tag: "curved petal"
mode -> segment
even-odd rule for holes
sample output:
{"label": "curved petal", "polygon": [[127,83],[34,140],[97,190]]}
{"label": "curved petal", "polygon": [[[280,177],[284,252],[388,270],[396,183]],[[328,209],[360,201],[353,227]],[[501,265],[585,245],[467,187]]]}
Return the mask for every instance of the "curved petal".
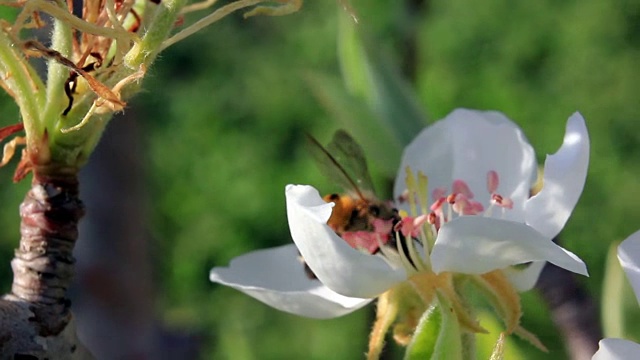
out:
{"label": "curved petal", "polygon": [[266,304],[279,310],[302,316],[314,318],[332,318],[342,316],[358,309],[369,303],[370,299],[349,298],[333,292],[317,280],[312,280],[306,276],[295,245],[291,244],[279,247],[251,252],[233,259],[228,267],[214,267],[210,273],[210,280],[236,289],[261,301]]}
{"label": "curved petal", "polygon": [[314,187],[303,185],[287,185],[286,194],[287,213],[291,235],[304,259],[321,282],[334,291],[346,296],[365,298],[375,297],[397,283],[406,279],[406,274],[403,268],[394,269],[380,256],[367,254],[352,248],[329,227],[326,223],[330,216],[333,204],[324,201]]}
{"label": "curved petal", "polygon": [[545,265],[547,261],[534,261],[528,265],[524,268],[514,267],[509,267],[504,269],[504,274],[508,277],[510,281],[517,291],[522,292],[528,291],[532,289],[536,284],[541,272]]}
{"label": "curved petal", "polygon": [[530,227],[524,224],[505,220],[476,216],[463,216],[445,224],[439,231],[431,256],[433,270],[437,273],[444,271],[449,271],[473,274],[480,274],[518,264],[534,261],[548,261],[566,269],[583,275],[587,275],[586,265],[574,254],[560,247]]}
{"label": "curved petal", "polygon": [[486,188],[486,175],[491,170],[496,171],[500,177],[498,192],[514,201],[514,209],[504,214],[508,219],[524,221],[523,209],[525,200],[528,196],[531,183],[536,171],[535,154],[519,127],[512,122],[501,113],[493,111],[479,111],[463,109],[457,109],[440,121],[422,131],[405,149],[402,161],[394,188],[394,194],[396,198],[406,189],[405,180],[405,170],[408,165],[414,171],[421,171],[428,176],[430,189],[445,187],[451,191],[452,180],[463,179],[469,186],[477,201],[487,205],[490,199],[490,195]]}
{"label": "curved petal", "polygon": [[630,282],[638,300],[640,303],[640,231],[637,231],[620,244],[617,252],[619,261],[623,268]]}
{"label": "curved petal", "polygon": [[547,156],[544,169],[543,188],[538,194],[528,200],[525,206],[526,222],[528,224],[550,239],[556,236],[564,226],[577,202],[584,186],[588,168],[590,143],[584,119],[577,111],[568,119],[563,143],[560,149],[553,155]]}
{"label": "curved petal", "polygon": [[621,360],[640,359],[640,345],[628,340],[611,338],[607,338],[599,341],[599,349],[592,358],[592,360]]}

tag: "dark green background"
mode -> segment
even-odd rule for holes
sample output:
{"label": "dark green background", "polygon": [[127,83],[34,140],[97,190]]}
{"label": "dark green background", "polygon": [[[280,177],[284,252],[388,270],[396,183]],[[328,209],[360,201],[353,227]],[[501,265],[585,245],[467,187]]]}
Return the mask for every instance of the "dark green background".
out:
{"label": "dark green background", "polygon": [[[304,147],[304,132],[312,133],[325,142],[338,125],[315,98],[306,79],[310,73],[339,78],[340,72],[336,51],[338,5],[332,1],[307,1],[299,14],[276,18],[258,17],[244,20],[237,14],[166,50],[144,80],[145,91],[130,102],[143,128],[142,139],[150,197],[148,227],[153,236],[153,254],[157,292],[156,307],[161,320],[170,327],[203,335],[206,359],[296,359],[362,359],[366,346],[371,308],[336,320],[317,321],[280,313],[236,291],[207,281],[210,267],[226,265],[234,257],[251,250],[289,243],[284,204],[284,186],[289,183],[313,184],[324,192],[336,189],[319,174]],[[439,119],[457,107],[501,110],[523,128],[541,161],[561,145],[566,118],[578,109],[585,117],[591,138],[591,164],[584,193],[561,237],[565,246],[586,261],[592,277],[582,279],[597,300],[601,295],[605,256],[611,243],[622,240],[640,227],[640,103],[640,0],[514,1],[500,0],[425,1],[421,13],[406,12],[407,1],[374,1],[354,1],[363,31],[375,41],[376,49],[408,76],[429,119]],[[10,185],[11,168],[0,169],[1,234],[0,281],[6,291],[11,279],[8,263],[18,239],[17,207],[29,183]],[[554,352],[548,356],[517,340],[516,345],[525,359],[564,358],[558,335],[535,292],[526,294],[523,321]],[[16,109],[3,104],[3,125],[16,117]],[[416,45],[415,69],[400,66],[410,60],[410,43]],[[385,173],[375,172],[380,183]],[[628,303],[637,308],[631,296]]]}

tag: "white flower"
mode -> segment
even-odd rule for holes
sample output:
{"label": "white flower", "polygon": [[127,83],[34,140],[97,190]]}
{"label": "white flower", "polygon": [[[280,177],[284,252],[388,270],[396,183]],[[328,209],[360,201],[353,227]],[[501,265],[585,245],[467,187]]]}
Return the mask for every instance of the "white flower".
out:
{"label": "white flower", "polygon": [[354,311],[369,303],[372,299],[360,299],[346,297],[336,293],[316,280],[310,280],[305,273],[295,245],[291,244],[273,248],[255,251],[238,257],[232,260],[228,268],[216,267],[210,272],[210,280],[235,288],[279,310],[302,316],[317,318],[332,318],[341,316]]}
{"label": "white flower", "polygon": [[[405,250],[384,246],[374,255],[351,247],[327,225],[334,204],[325,202],[315,188],[302,185],[288,185],[285,192],[289,225],[295,246],[318,280],[306,277],[293,245],[250,253],[232,261],[228,268],[213,268],[210,280],[231,286],[281,310],[305,316],[318,317],[339,316],[363,306],[371,299],[418,273],[451,272],[470,274],[481,274],[505,268],[516,288],[524,290],[533,286],[545,261],[551,262],[568,270],[586,275],[586,267],[580,258],[550,241],[562,230],[582,191],[586,176],[589,154],[589,139],[583,118],[576,112],[568,121],[563,144],[557,153],[548,157],[545,163],[544,186],[538,194],[530,198],[529,193],[537,172],[534,152],[519,128],[500,113],[465,110],[456,110],[444,119],[425,129],[405,150],[394,191],[398,208],[429,222],[416,241],[405,241]],[[410,186],[407,193],[407,167],[413,172],[427,174],[430,187],[436,195],[430,212],[425,206],[410,205],[415,197],[424,202],[422,187]],[[526,269],[515,270],[508,267],[533,261]],[[450,185],[452,189],[447,197],[445,189]]]}
{"label": "white flower", "polygon": [[490,217],[463,216],[450,221],[441,228],[431,255],[434,270],[468,273],[482,273],[516,264],[534,261],[527,269],[519,271],[508,269],[509,276],[518,290],[525,291],[534,286],[546,260],[571,271],[586,275],[586,265],[574,255],[550,242],[564,226],[577,202],[584,186],[589,160],[589,139],[584,120],[579,113],[573,114],[567,122],[563,145],[556,154],[547,156],[544,168],[543,189],[530,199],[530,191],[537,175],[537,165],[534,151],[519,128],[501,113],[492,111],[484,112],[458,109],[443,120],[424,130],[405,150],[399,175],[395,182],[394,195],[399,197],[405,187],[403,169],[407,166],[428,176],[430,189],[448,187],[457,179],[464,180],[475,196],[475,200],[484,205],[491,204],[492,194],[486,190],[487,176],[490,172],[500,176],[498,191],[503,198],[510,199],[511,209],[488,213]]}
{"label": "white flower", "polygon": [[[639,303],[640,303],[640,231],[637,231],[626,239],[618,248],[618,258],[631,284]],[[593,357],[592,360],[617,360],[640,359],[640,344],[628,340],[611,338],[602,339],[599,344],[600,348]]]}

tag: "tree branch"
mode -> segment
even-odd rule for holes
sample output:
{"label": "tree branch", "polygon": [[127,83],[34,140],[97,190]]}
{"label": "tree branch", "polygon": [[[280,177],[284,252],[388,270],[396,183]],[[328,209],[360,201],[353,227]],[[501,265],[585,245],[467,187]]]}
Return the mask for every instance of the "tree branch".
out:
{"label": "tree branch", "polygon": [[78,235],[77,225],[84,212],[84,207],[78,196],[77,169],[50,167],[35,167],[32,185],[20,207],[21,225],[21,237],[20,244],[11,263],[14,275],[11,292],[5,296],[0,303],[0,352],[4,358],[18,358],[77,359],[90,358],[90,354],[77,339],[72,315],[69,308],[70,302],[66,295],[73,273],[74,259],[72,254],[74,245]]}

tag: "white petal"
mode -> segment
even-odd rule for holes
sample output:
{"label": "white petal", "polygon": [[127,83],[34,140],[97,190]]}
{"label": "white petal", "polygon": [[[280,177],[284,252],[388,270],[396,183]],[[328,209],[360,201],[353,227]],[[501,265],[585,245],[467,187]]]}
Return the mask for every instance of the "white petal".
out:
{"label": "white petal", "polygon": [[279,310],[302,316],[314,318],[332,318],[342,316],[358,309],[370,302],[370,299],[349,298],[333,292],[317,280],[313,280],[306,276],[303,263],[299,260],[299,256],[295,245],[291,244],[279,247],[251,252],[233,259],[228,267],[218,267],[211,269],[209,280],[235,288]]}
{"label": "white petal", "polygon": [[640,303],[640,231],[637,231],[620,244],[618,248],[618,258],[630,282],[638,300]]}
{"label": "white petal", "polygon": [[535,196],[528,200],[525,206],[526,218],[526,223],[534,228],[550,239],[556,236],[564,226],[577,202],[583,189],[587,173],[589,158],[589,139],[584,119],[577,111],[568,119],[563,144],[556,154],[547,156],[544,169],[544,184],[542,190]]}
{"label": "white petal", "polygon": [[428,176],[430,190],[440,187],[446,187],[450,192],[452,180],[462,179],[468,184],[476,199],[487,206],[490,195],[486,188],[486,175],[491,170],[497,171],[500,178],[499,193],[514,200],[514,209],[506,213],[506,218],[514,220],[524,220],[523,208],[536,170],[535,154],[519,127],[499,112],[458,109],[451,113],[447,117],[422,131],[405,150],[394,188],[394,195],[396,199],[405,189],[405,169],[408,165],[414,171],[420,170]]}
{"label": "white petal", "polygon": [[531,261],[548,261],[568,270],[581,274],[587,275],[586,265],[574,254],[560,247],[533,229],[521,223],[478,216],[463,216],[445,224],[439,231],[431,256],[433,268],[436,273],[447,271],[474,274],[480,274],[513,265],[525,263]]}
{"label": "white petal", "polygon": [[504,274],[508,277],[510,281],[517,291],[522,292],[528,291],[532,289],[536,284],[541,272],[545,265],[547,261],[535,261],[530,263],[526,268],[522,269],[514,267],[509,267],[504,269]]}
{"label": "white petal", "polygon": [[393,268],[386,262],[382,256],[367,254],[352,248],[329,227],[326,223],[330,216],[333,204],[324,201],[314,187],[302,185],[287,185],[286,192],[287,213],[291,235],[304,259],[320,281],[335,292],[348,296],[364,298],[372,298],[382,293],[397,283],[406,279],[406,274],[403,268]]}
{"label": "white petal", "polygon": [[599,341],[599,349],[592,358],[592,360],[629,360],[640,359],[640,345],[628,340],[611,338],[607,338]]}

